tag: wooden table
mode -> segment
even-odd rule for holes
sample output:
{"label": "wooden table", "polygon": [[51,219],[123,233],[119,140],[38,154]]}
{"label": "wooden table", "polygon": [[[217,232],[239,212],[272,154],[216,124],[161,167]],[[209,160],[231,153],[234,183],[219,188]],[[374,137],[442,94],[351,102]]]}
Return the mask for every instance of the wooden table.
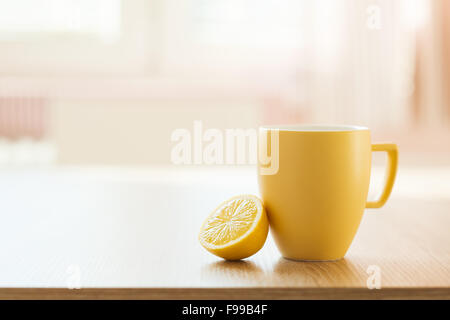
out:
{"label": "wooden table", "polygon": [[[197,242],[197,234],[201,223],[210,210],[227,197],[241,193],[258,193],[254,169],[237,168],[205,169],[188,167],[133,169],[101,168],[67,168],[15,169],[0,169],[0,299],[78,299],[82,298],[95,299],[231,299],[392,298],[450,298],[450,168],[401,168],[391,201],[381,210],[367,210],[355,239],[344,260],[336,262],[311,263],[287,261],[280,256],[270,236],[264,248],[250,259],[238,262],[222,261],[206,252]],[[380,270],[381,289],[368,289],[367,282],[373,270]]]}

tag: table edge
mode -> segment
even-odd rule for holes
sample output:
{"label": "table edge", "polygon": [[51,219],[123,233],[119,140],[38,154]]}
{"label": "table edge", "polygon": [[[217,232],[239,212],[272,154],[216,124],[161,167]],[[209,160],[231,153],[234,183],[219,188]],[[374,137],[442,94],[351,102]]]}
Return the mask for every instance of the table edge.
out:
{"label": "table edge", "polygon": [[450,300],[450,287],[419,287],[370,289],[364,288],[307,288],[273,287],[258,288],[253,286],[246,288],[86,288],[78,289],[56,288],[0,288],[0,300],[121,300],[237,300],[304,300],[315,299],[324,300],[335,299],[352,300],[415,299],[419,300],[428,299]]}

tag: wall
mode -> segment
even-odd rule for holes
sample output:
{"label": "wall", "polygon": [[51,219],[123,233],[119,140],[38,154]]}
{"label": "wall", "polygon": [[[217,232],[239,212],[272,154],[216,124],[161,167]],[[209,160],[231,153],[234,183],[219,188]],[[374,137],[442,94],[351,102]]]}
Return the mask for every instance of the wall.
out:
{"label": "wall", "polygon": [[193,120],[203,120],[204,129],[211,128],[247,128],[256,127],[260,122],[261,117],[257,101],[245,100],[189,100],[104,100],[100,99],[86,100],[72,99],[74,100],[57,100],[52,103],[51,130],[51,136],[56,145],[58,152],[58,162],[64,164],[140,164],[169,164],[171,147],[176,143],[170,141],[172,130],[179,128],[193,129]]}

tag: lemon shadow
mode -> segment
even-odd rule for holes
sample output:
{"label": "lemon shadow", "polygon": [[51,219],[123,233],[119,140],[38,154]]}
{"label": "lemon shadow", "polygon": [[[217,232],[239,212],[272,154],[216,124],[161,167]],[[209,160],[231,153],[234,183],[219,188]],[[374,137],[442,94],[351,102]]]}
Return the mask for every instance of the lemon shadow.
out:
{"label": "lemon shadow", "polygon": [[202,269],[202,273],[208,280],[214,279],[215,281],[219,281],[219,283],[227,284],[231,282],[235,283],[236,282],[241,284],[243,283],[248,285],[252,284],[256,285],[261,283],[265,276],[264,271],[252,261],[245,261],[242,260],[238,261],[220,261],[208,264]]}

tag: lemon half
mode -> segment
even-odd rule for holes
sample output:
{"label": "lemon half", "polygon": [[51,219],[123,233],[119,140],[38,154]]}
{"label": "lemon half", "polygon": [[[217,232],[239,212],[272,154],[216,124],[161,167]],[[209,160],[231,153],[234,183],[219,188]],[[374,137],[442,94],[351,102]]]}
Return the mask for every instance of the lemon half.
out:
{"label": "lemon half", "polygon": [[199,236],[199,240],[202,246],[210,252],[222,258],[229,260],[237,260],[246,258],[254,254],[261,249],[265,242],[268,234],[269,224],[265,210],[261,200],[255,196],[251,195],[240,195],[232,198],[224,202],[215,209],[204,222],[201,228]]}

